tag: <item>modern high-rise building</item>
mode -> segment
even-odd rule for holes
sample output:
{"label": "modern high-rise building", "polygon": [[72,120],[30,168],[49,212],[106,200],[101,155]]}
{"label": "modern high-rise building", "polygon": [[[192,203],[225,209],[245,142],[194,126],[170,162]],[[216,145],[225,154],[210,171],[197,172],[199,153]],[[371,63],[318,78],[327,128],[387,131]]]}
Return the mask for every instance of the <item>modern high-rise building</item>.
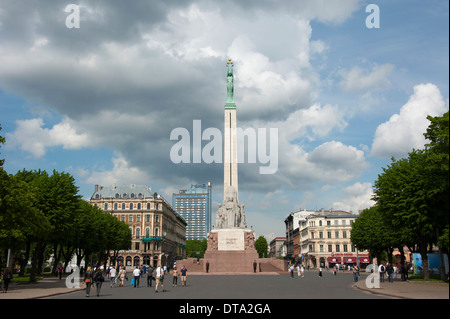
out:
{"label": "modern high-rise building", "polygon": [[192,188],[180,190],[179,193],[173,194],[173,198],[172,207],[187,221],[186,238],[188,240],[203,240],[211,230],[211,220],[212,198],[212,186],[210,181],[206,184],[201,184],[191,185]]}

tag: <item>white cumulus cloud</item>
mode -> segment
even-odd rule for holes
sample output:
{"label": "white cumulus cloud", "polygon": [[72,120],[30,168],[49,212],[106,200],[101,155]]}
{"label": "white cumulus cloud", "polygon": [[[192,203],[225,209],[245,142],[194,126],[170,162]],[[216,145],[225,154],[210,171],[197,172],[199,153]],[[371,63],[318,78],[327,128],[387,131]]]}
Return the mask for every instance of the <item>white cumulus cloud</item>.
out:
{"label": "white cumulus cloud", "polygon": [[401,157],[405,156],[414,149],[422,149],[427,142],[423,135],[430,123],[427,119],[427,115],[436,116],[440,116],[448,110],[440,91],[436,85],[429,83],[427,84],[420,84],[415,86],[413,95],[409,98],[408,102],[400,108],[400,113],[392,115],[388,121],[379,125],[376,131],[372,147],[371,155],[379,157]]}

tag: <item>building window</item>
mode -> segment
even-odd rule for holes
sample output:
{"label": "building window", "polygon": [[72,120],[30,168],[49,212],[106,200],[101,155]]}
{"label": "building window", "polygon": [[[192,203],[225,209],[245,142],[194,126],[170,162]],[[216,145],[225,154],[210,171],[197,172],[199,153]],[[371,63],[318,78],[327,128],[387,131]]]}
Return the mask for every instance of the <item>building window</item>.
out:
{"label": "building window", "polygon": [[133,203],[130,203],[129,205],[129,209],[132,210],[134,207]]}
{"label": "building window", "polygon": [[149,223],[150,221],[151,214],[150,216],[150,214],[146,214],[146,222]]}
{"label": "building window", "polygon": [[335,238],[339,238],[339,231],[335,231]]}
{"label": "building window", "polygon": [[117,210],[118,208],[118,204],[116,203],[114,203],[114,210]]}
{"label": "building window", "polygon": [[148,228],[146,228],[146,237],[149,238],[150,236],[150,229]]}
{"label": "building window", "polygon": [[324,246],[322,245],[320,245],[320,252],[324,252]]}
{"label": "building window", "polygon": [[334,222],[334,226],[335,224],[337,226],[338,224],[338,220],[335,220]]}
{"label": "building window", "polygon": [[121,196],[117,193],[115,195],[116,200],[117,199]]}
{"label": "building window", "polygon": [[130,197],[132,198],[135,198],[135,194],[133,193],[132,192]]}
{"label": "building window", "polygon": [[340,252],[340,246],[338,243],[336,246],[336,252]]}
{"label": "building window", "polygon": [[331,221],[327,221],[327,226],[331,226]]}
{"label": "building window", "polygon": [[141,203],[137,203],[137,209],[140,210],[141,208]]}
{"label": "building window", "polygon": [[159,229],[157,228],[155,228],[155,237],[158,237],[159,235]]}
{"label": "building window", "polygon": [[140,249],[140,245],[139,244],[141,243],[137,242],[135,244],[135,250],[139,250]]}
{"label": "building window", "polygon": [[125,215],[121,215],[121,221],[124,222],[125,222]]}
{"label": "building window", "polygon": [[104,206],[104,210],[108,210],[108,203],[105,203]]}
{"label": "building window", "polygon": [[139,239],[140,237],[140,228],[136,228],[136,238]]}
{"label": "building window", "polygon": [[327,238],[332,238],[332,236],[331,233],[332,235],[331,231],[328,231],[327,234]]}
{"label": "building window", "polygon": [[100,197],[99,194],[96,194],[95,197],[97,199],[101,198]]}
{"label": "building window", "polygon": [[328,252],[332,252],[332,245],[328,245]]}
{"label": "building window", "polygon": [[128,196],[125,192],[122,196],[124,198],[128,198]]}
{"label": "building window", "polygon": [[321,238],[322,240],[323,236],[323,232],[319,232],[319,238]]}
{"label": "building window", "polygon": [[347,238],[347,231],[343,231],[343,238]]}
{"label": "building window", "polygon": [[130,214],[128,218],[129,222],[132,223],[133,221],[133,215]]}
{"label": "building window", "polygon": [[147,210],[150,210],[150,203],[147,203]]}
{"label": "building window", "polygon": [[125,207],[125,203],[122,203],[122,208],[124,211]]}
{"label": "building window", "polygon": [[319,226],[322,226],[322,221],[320,219],[319,224]]}
{"label": "building window", "polygon": [[143,198],[143,194],[141,193],[139,193],[138,196],[138,198]]}
{"label": "building window", "polygon": [[343,246],[343,250],[344,252],[348,252],[348,249],[347,244],[344,244]]}
{"label": "building window", "polygon": [[137,215],[136,217],[137,221],[136,219],[137,222],[141,222],[141,215]]}

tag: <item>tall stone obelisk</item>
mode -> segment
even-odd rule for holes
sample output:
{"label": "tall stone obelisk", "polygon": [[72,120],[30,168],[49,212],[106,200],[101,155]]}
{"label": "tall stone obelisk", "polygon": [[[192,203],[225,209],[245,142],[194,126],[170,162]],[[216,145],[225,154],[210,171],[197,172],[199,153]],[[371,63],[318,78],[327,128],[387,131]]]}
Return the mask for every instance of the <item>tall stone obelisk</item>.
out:
{"label": "tall stone obelisk", "polygon": [[237,156],[236,117],[236,106],[234,102],[234,93],[233,62],[228,59],[227,66],[227,101],[225,105],[224,132],[225,130],[224,145],[224,199],[216,214],[216,221],[215,228],[208,234],[207,249],[205,253],[204,258],[210,266],[210,272],[252,272],[253,266],[258,259],[258,254],[255,248],[255,236],[252,230],[247,229],[245,218],[244,205],[240,205],[238,201],[238,179]]}
{"label": "tall stone obelisk", "polygon": [[230,58],[227,63],[227,101],[225,105],[224,120],[224,196],[223,205],[219,206],[219,210],[216,214],[216,229],[231,228],[246,228],[244,205],[239,205],[238,196],[238,169],[237,156],[236,115],[236,106],[234,102],[234,88],[233,63]]}
{"label": "tall stone obelisk", "polygon": [[236,116],[236,106],[234,102],[234,86],[233,67],[233,63],[230,58],[227,63],[227,101],[225,105],[224,120],[224,195],[226,190],[233,187],[236,193],[236,198],[238,198],[238,181],[237,158]]}

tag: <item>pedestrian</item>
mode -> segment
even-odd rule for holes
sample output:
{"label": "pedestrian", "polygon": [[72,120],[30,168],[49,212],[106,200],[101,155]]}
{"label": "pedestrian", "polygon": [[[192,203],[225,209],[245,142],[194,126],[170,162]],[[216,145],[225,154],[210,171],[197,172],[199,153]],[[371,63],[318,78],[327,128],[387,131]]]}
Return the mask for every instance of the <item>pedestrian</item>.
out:
{"label": "pedestrian", "polygon": [[141,273],[139,268],[137,265],[135,269],[133,272],[134,280],[134,285],[133,285],[136,289],[136,287],[139,288],[139,284],[140,274]]}
{"label": "pedestrian", "polygon": [[90,266],[89,265],[85,273],[84,282],[86,286],[86,297],[89,297],[90,293],[90,290],[93,283],[93,274],[92,270]]}
{"label": "pedestrian", "polygon": [[58,271],[59,279],[61,280],[62,279],[63,267],[60,265],[59,264]]}
{"label": "pedestrian", "polygon": [[301,275],[300,266],[298,263],[296,268],[297,270],[297,274],[299,278]]}
{"label": "pedestrian", "polygon": [[126,277],[126,271],[124,266],[123,265],[119,271],[118,277],[119,277],[120,282],[119,287],[123,287],[124,281],[124,280]]}
{"label": "pedestrian", "polygon": [[378,268],[378,270],[380,278],[380,282],[384,282],[384,276],[386,269],[386,268],[381,262]]}
{"label": "pedestrian", "polygon": [[304,276],[304,266],[305,265],[301,264],[301,269],[300,267],[301,274],[302,279]]}
{"label": "pedestrian", "polygon": [[255,272],[256,274],[256,270],[257,266],[256,259],[253,263],[254,274]]}
{"label": "pedestrian", "polygon": [[3,272],[1,278],[2,276],[3,281],[3,285],[2,289],[3,293],[7,293],[9,286],[10,282],[12,279],[12,274],[11,270],[7,267]]}
{"label": "pedestrian", "polygon": [[389,262],[386,267],[386,272],[388,276],[388,281],[391,283],[393,283],[393,274],[394,270],[393,267]]}
{"label": "pedestrian", "polygon": [[359,276],[359,268],[356,263],[353,267],[353,272],[354,282],[358,282]]}
{"label": "pedestrian", "polygon": [[292,263],[289,269],[291,278],[294,278],[294,266]]}
{"label": "pedestrian", "polygon": [[177,271],[177,267],[175,266],[172,271],[173,282],[172,286],[175,287],[177,286],[177,281],[179,276],[179,272]]}
{"label": "pedestrian", "polygon": [[154,270],[152,266],[149,266],[148,270],[147,271],[147,287],[152,287],[152,280],[154,280],[153,273]]}
{"label": "pedestrian", "polygon": [[108,273],[110,281],[111,288],[115,285],[116,277],[116,270],[114,266],[114,265],[109,268],[109,273]]}
{"label": "pedestrian", "polygon": [[336,264],[335,264],[333,268],[333,274],[336,275],[337,275],[337,268],[338,268]]}
{"label": "pedestrian", "polygon": [[186,286],[187,274],[187,270],[185,266],[183,265],[182,269],[181,270],[181,279],[182,287],[185,286]]}
{"label": "pedestrian", "polygon": [[97,293],[97,297],[99,297],[100,292],[102,285],[103,281],[104,283],[104,278],[101,270],[100,267],[98,267],[93,279],[93,280],[95,284]]}
{"label": "pedestrian", "polygon": [[322,269],[323,268],[319,267],[319,277],[322,277]]}
{"label": "pedestrian", "polygon": [[164,283],[163,285],[164,277],[164,271],[162,267],[161,269],[161,265],[158,265],[157,269],[156,270],[156,280],[155,293],[158,293],[158,288],[159,284],[161,284],[162,290],[163,293],[164,291]]}
{"label": "pedestrian", "polygon": [[206,263],[206,273],[210,272],[209,271],[209,267],[210,265],[208,260]]}

